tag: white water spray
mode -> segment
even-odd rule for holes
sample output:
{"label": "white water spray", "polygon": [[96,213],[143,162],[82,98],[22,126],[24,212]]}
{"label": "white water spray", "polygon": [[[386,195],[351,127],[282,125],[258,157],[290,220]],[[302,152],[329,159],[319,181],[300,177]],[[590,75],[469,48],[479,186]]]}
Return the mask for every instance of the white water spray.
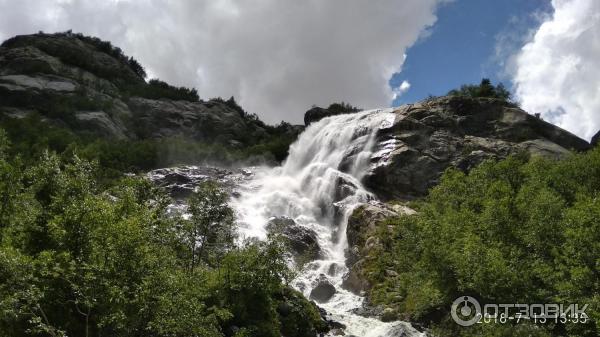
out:
{"label": "white water spray", "polygon": [[266,225],[271,218],[284,216],[294,219],[297,225],[314,231],[318,237],[318,242],[323,252],[323,258],[308,263],[294,282],[294,286],[307,296],[323,276],[336,288],[336,294],[328,301],[319,305],[331,314],[331,318],[346,325],[345,334],[363,337],[393,337],[404,331],[406,337],[419,334],[404,322],[384,323],[374,318],[367,318],[351,313],[362,305],[365,299],[341,288],[342,277],[348,270],[345,263],[345,251],[347,247],[346,228],[348,218],[355,207],[375,197],[362,186],[361,181],[368,169],[378,130],[392,126],[394,116],[390,109],[368,111],[352,114],[328,117],[310,125],[291,147],[288,158],[281,167],[258,170],[255,177],[244,188],[240,196],[231,202],[241,222],[241,234],[246,237],[266,238]]}

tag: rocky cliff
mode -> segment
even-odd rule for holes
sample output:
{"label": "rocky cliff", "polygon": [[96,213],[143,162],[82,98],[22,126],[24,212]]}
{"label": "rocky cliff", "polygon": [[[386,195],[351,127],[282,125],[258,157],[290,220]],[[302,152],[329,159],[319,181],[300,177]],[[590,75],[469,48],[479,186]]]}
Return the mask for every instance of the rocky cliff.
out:
{"label": "rocky cliff", "polygon": [[[393,124],[380,130],[371,168],[364,181],[382,200],[400,199],[407,200],[423,197],[434,186],[447,168],[452,167],[467,171],[487,159],[501,159],[513,154],[524,151],[534,155],[560,158],[574,151],[584,151],[592,147],[589,143],[564,130],[527,113],[515,105],[498,99],[446,96],[399,107],[394,112],[396,116]],[[348,220],[347,233],[349,247],[347,263],[350,269],[344,280],[344,287],[356,293],[363,293],[370,288],[365,269],[365,257],[370,249],[379,244],[375,231],[384,220],[403,214],[413,214],[413,210],[397,203],[372,202],[356,208]]]}
{"label": "rocky cliff", "polygon": [[393,125],[380,131],[372,168],[366,178],[366,184],[384,199],[411,199],[425,195],[430,187],[434,186],[445,169],[451,166],[464,170],[468,170],[486,159],[499,159],[521,151],[558,158],[567,154],[571,151],[583,151],[589,149],[591,144],[560,128],[527,113],[514,104],[501,100],[489,98],[472,98],[457,96],[445,96],[399,107],[394,112],[396,116]]}
{"label": "rocky cliff", "polygon": [[[146,82],[143,68],[134,60],[123,55],[120,49],[98,39],[70,33],[17,36],[4,42],[0,48],[0,118],[22,118],[35,113],[51,124],[64,126],[79,133],[114,139],[137,139],[181,136],[198,141],[217,142],[233,146],[255,144],[275,133],[288,132],[297,134],[299,129],[282,123],[288,130],[278,130],[266,125],[253,116],[246,113],[233,100],[227,101],[216,99],[205,101],[199,100],[194,90],[172,87],[163,82]],[[180,96],[185,99],[169,99]]]}

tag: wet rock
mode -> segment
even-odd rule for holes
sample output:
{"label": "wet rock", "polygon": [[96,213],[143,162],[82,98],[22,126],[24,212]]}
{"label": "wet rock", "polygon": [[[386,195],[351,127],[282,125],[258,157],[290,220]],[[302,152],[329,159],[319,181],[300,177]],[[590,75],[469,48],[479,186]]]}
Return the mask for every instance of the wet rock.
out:
{"label": "wet rock", "polygon": [[340,201],[351,195],[355,194],[359,187],[352,177],[348,176],[337,176],[335,183],[335,192],[333,201],[336,202]]}
{"label": "wet rock", "polygon": [[328,321],[328,323],[332,330],[333,329],[338,329],[342,330],[346,329],[346,325],[345,325],[342,323],[335,321]]}
{"label": "wet rock", "polygon": [[400,324],[396,326],[389,331],[387,337],[408,337],[412,335],[404,325],[400,325]]}
{"label": "wet rock", "polygon": [[397,314],[395,310],[389,307],[384,309],[381,315],[381,321],[385,322],[389,322],[397,320]]}
{"label": "wet rock", "polygon": [[318,241],[317,234],[312,230],[298,225],[293,219],[285,217],[277,217],[270,220],[266,227],[268,232],[281,234],[286,240],[289,248],[298,263],[303,263],[321,258],[322,254]]}
{"label": "wet rock", "polygon": [[343,270],[342,266],[341,266],[336,263],[333,263],[329,266],[327,274],[330,276],[335,276]]}
{"label": "wet rock", "polygon": [[366,279],[362,273],[362,268],[363,262],[364,261],[360,260],[352,266],[347,273],[343,276],[342,287],[347,290],[355,294],[360,295],[364,295],[366,291],[370,289],[370,283]]}
{"label": "wet rock", "polygon": [[319,303],[323,303],[328,301],[335,295],[336,291],[335,287],[324,277],[319,280],[317,284],[311,291],[309,298]]}
{"label": "wet rock", "polygon": [[329,333],[334,336],[344,336],[345,334],[344,330],[343,329],[339,329],[335,328],[337,329],[331,329]]}
{"label": "wet rock", "polygon": [[353,313],[360,316],[367,317],[380,317],[383,311],[383,307],[381,306],[373,306],[367,305],[365,302],[361,307],[353,309],[352,312]]}
{"label": "wet rock", "polygon": [[237,187],[244,181],[250,177],[240,169],[226,169],[208,166],[182,166],[178,167],[165,168],[153,170],[147,173],[149,179],[159,186],[164,187],[174,199],[184,199],[190,196],[198,185],[204,181],[211,180],[219,183],[220,186],[233,196],[235,196]]}

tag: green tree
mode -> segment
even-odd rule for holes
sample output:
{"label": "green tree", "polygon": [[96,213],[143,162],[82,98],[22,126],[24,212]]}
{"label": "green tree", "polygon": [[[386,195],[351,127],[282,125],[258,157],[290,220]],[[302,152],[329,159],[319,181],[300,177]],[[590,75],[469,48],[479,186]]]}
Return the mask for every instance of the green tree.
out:
{"label": "green tree", "polygon": [[479,85],[463,85],[458,89],[449,90],[448,95],[457,96],[465,96],[474,98],[483,97],[495,98],[507,101],[510,101],[511,97],[510,92],[506,89],[502,83],[498,83],[495,87],[488,78],[483,78]]}
{"label": "green tree", "polygon": [[188,221],[184,221],[183,230],[186,244],[188,245],[190,262],[189,267],[192,271],[201,262],[209,263],[215,259],[220,257],[233,246],[235,237],[234,222],[234,214],[232,209],[227,203],[229,198],[228,194],[223,190],[213,181],[205,181],[200,184],[189,200],[188,210],[191,216]]}
{"label": "green tree", "polygon": [[600,150],[597,148],[585,153],[572,155],[562,160],[554,160],[518,155],[497,162],[491,161],[485,162],[467,174],[451,169],[444,174],[440,184],[432,189],[426,198],[413,204],[419,213],[388,220],[380,224],[378,237],[382,245],[370,251],[365,274],[373,283],[371,298],[377,303],[384,303],[416,321],[431,322],[446,335],[516,335],[528,330],[527,324],[490,327],[475,326],[469,329],[459,328],[449,318],[450,305],[456,297],[467,294],[478,298],[481,303],[535,303],[590,304],[587,313],[591,318],[585,323],[568,323],[549,324],[538,327],[537,334],[560,336],[597,336],[600,326],[598,312],[600,305],[600,276],[598,269],[600,250],[600,202]]}

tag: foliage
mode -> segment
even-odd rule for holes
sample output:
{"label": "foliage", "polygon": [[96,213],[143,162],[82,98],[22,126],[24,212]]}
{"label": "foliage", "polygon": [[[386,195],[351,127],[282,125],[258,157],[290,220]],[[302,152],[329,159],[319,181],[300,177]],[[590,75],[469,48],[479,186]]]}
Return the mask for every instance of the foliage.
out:
{"label": "foliage", "polygon": [[185,87],[175,87],[157,79],[151,79],[146,83],[136,84],[125,88],[125,92],[130,96],[137,96],[152,99],[158,99],[165,98],[173,100],[184,100],[194,102],[199,101],[199,96],[195,88],[190,89]]}
{"label": "foliage", "polygon": [[[211,237],[211,242],[224,245],[227,249],[219,251],[221,257],[212,265],[202,264],[193,269],[189,268],[187,220],[180,215],[165,212],[170,199],[147,180],[126,177],[107,189],[98,183],[99,170],[97,165],[74,156],[66,160],[46,151],[39,160],[28,165],[9,155],[11,145],[0,130],[0,308],[0,336],[226,336],[279,336],[284,330],[287,336],[313,336],[325,327],[314,306],[283,284],[289,274],[278,242],[248,243],[238,248],[231,247],[231,238],[224,236]],[[223,204],[223,195],[212,185],[206,185],[198,193],[192,207],[206,207],[208,211],[192,210],[192,216],[200,223],[224,223],[231,213]],[[279,307],[292,307],[284,313]]]}
{"label": "foliage", "polygon": [[[9,39],[2,43],[3,47],[12,48],[27,45],[33,45],[48,54],[57,57],[63,62],[88,71],[100,77],[107,79],[116,84],[129,96],[138,96],[153,99],[167,98],[175,100],[200,101],[196,90],[183,87],[175,87],[157,79],[152,79],[147,82],[143,81],[147,75],[142,65],[132,57],[126,56],[121,49],[113,45],[108,41],[104,41],[96,37],[86,36],[80,33],[74,33],[69,30],[63,33],[47,34],[41,33],[31,36],[17,36]],[[104,62],[95,55],[93,51],[106,54],[116,60],[116,65]],[[54,39],[63,39],[70,42],[53,42]],[[64,113],[65,109],[56,109]],[[41,107],[47,104],[36,104]],[[58,96],[62,101],[65,97]],[[79,45],[72,42],[79,41]],[[81,42],[86,46],[80,46]],[[90,98],[82,96],[89,100]]]}
{"label": "foliage", "polygon": [[337,103],[331,103],[327,109],[328,110],[332,113],[332,115],[340,114],[352,112],[357,112],[362,110],[348,103],[346,103],[342,101],[343,102]]}
{"label": "foliage", "polygon": [[[415,203],[418,214],[389,220],[380,226],[378,235],[383,245],[371,252],[367,268],[373,287],[371,297],[377,303],[384,303],[396,309],[404,317],[432,323],[445,335],[516,335],[528,329],[542,335],[597,336],[600,329],[600,268],[600,147],[589,152],[573,155],[560,161],[519,155],[497,162],[487,161],[467,174],[451,169],[445,173],[439,185],[433,189],[425,200]],[[460,295],[474,296],[482,303],[535,303],[590,304],[587,312],[591,320],[584,324],[554,324],[540,325],[532,330],[525,325],[486,326],[479,324],[470,328],[461,328],[449,319],[450,303]]]}
{"label": "foliage", "polygon": [[205,181],[199,185],[189,200],[188,212],[191,214],[190,219],[184,223],[183,228],[184,236],[186,244],[190,253],[190,269],[194,269],[198,265],[200,261],[208,262],[220,260],[225,252],[229,250],[233,247],[235,238],[234,215],[232,210],[227,203],[229,197],[227,193],[219,188],[217,184],[211,181]]}
{"label": "foliage", "polygon": [[[35,43],[36,47],[53,56],[60,58],[63,62],[77,66],[106,78],[117,78],[122,79],[122,74],[119,73],[119,69],[108,68],[94,61],[94,55],[88,52],[81,52],[80,50],[72,48],[66,48],[58,44],[48,43],[44,41],[39,41],[39,43]],[[33,37],[60,38],[65,38],[78,40],[90,46],[97,51],[108,55],[115,59],[120,63],[122,67],[130,70],[140,79],[146,78],[146,72],[139,62],[131,57],[127,57],[119,47],[114,46],[108,41],[104,41],[96,37],[86,36],[80,33],[74,33],[70,30],[61,33],[47,34],[40,32]],[[16,36],[3,42],[1,46],[9,48],[19,46],[23,43],[32,43],[29,36]]]}
{"label": "foliage", "polygon": [[157,139],[120,140],[99,138],[92,135],[88,136],[77,134],[67,128],[51,124],[38,115],[31,114],[23,118],[8,118],[0,119],[0,128],[4,128],[12,144],[8,151],[11,156],[19,155],[26,163],[34,163],[47,148],[67,157],[75,153],[84,159],[97,161],[102,168],[103,175],[107,178],[119,177],[123,172],[140,172],[166,166],[182,164],[210,164],[233,165],[240,163],[255,164],[272,161],[281,161],[286,158],[289,144],[296,139],[296,134],[288,132],[290,125],[273,126],[269,137],[256,144],[244,147],[233,147],[217,143],[207,143],[176,137]]}
{"label": "foliage", "polygon": [[511,97],[510,92],[506,89],[502,83],[500,83],[495,86],[492,85],[490,80],[484,77],[479,85],[463,85],[458,89],[454,89],[448,92],[448,95],[457,96],[465,96],[473,98],[484,97],[495,98],[500,99],[506,101],[510,101]]}

